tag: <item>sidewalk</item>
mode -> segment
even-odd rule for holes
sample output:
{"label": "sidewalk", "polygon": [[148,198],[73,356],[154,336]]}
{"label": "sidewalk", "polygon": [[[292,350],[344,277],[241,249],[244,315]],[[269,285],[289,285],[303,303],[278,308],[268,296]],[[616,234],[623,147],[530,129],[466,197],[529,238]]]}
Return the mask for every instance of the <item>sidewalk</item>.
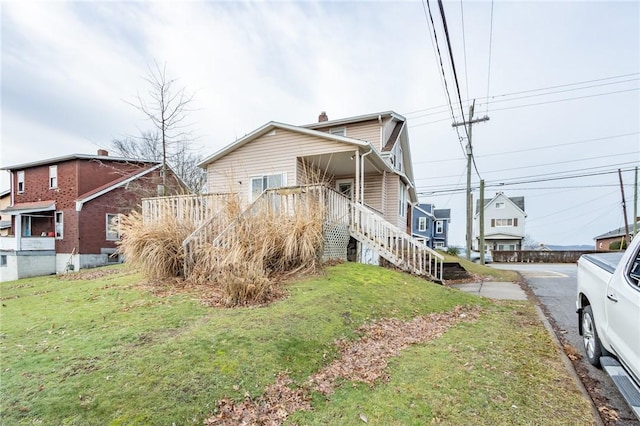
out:
{"label": "sidewalk", "polygon": [[494,299],[511,300],[527,300],[527,295],[517,283],[511,282],[505,282],[486,281],[482,282],[476,282],[450,285],[452,288],[456,288],[468,293],[472,293]]}

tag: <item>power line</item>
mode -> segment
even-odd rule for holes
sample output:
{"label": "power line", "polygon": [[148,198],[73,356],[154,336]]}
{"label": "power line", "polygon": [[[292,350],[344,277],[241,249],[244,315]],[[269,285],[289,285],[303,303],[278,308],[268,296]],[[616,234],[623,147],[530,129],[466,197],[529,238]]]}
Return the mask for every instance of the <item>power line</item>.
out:
{"label": "power line", "polygon": [[463,2],[464,1],[460,0],[460,7],[462,26],[463,51],[464,55],[464,61],[465,81],[466,97],[469,98],[468,70],[467,62],[466,47],[465,27],[464,20],[464,13]]}
{"label": "power line", "polygon": [[[577,97],[560,99],[556,100],[527,104],[513,106],[501,108],[494,109],[493,111],[501,111],[505,110],[516,109],[533,106],[537,106],[555,103],[596,97],[614,94],[618,94],[628,92],[640,90],[640,88],[634,88],[630,89],[602,93]],[[449,119],[441,119],[409,126],[410,128],[422,126],[448,120]]]}
{"label": "power line", "polygon": [[[596,171],[589,173],[585,173],[570,175],[549,174],[526,176],[513,179],[526,179],[517,181],[499,181],[497,180],[486,183],[485,188],[499,188],[507,186],[524,185],[524,184],[545,182],[569,179],[573,179],[612,174],[617,174],[619,166],[629,164],[635,164],[635,162],[629,162],[616,165],[609,165],[608,167],[614,166],[618,168],[612,170]],[[446,185],[436,185],[419,188],[418,195],[423,195],[441,193],[462,192],[466,191],[466,188],[446,188]],[[585,169],[576,169],[571,172],[597,169],[602,167],[596,167]],[[621,169],[622,172],[633,171],[635,168],[628,168],[626,169]],[[437,188],[444,187],[443,189],[436,189],[432,191],[425,190],[428,188]],[[537,179],[527,179],[528,178],[539,178]]]}
{"label": "power line", "polygon": [[[490,33],[489,38],[489,50],[488,61],[487,84],[487,98],[489,97],[490,89],[491,62],[492,50],[492,40],[493,18],[493,13],[494,1],[492,0],[491,3]],[[488,104],[487,102],[485,115],[488,115],[489,102]]]}
{"label": "power line", "polygon": [[[531,89],[491,96],[491,99],[533,92],[578,85],[603,81],[616,79],[640,75],[640,72],[608,77],[571,83],[567,83],[560,85],[549,86],[541,88]],[[404,113],[403,115],[409,115],[420,112],[446,107],[449,105],[439,105],[441,106],[429,107],[424,109],[416,110]],[[603,85],[617,84],[620,82],[611,82]],[[483,98],[477,98],[478,100],[489,99],[489,97],[485,97]],[[600,86],[598,85],[585,87],[587,88]],[[577,88],[573,90],[581,90],[584,88]],[[557,92],[552,92],[547,94],[559,93]]]}
{"label": "power line", "polygon": [[[450,96],[442,59],[442,57],[437,37],[437,33],[435,27],[431,10],[429,0],[422,0],[423,9],[425,14],[425,18],[427,18],[427,24],[429,27],[429,21],[431,22],[431,26],[435,42],[435,47],[439,61],[440,68],[442,73],[442,79],[444,86],[445,93],[447,97],[451,114],[451,119],[454,120],[455,115],[453,109],[453,104]],[[462,145],[462,139],[456,128],[460,145],[460,146],[464,154],[464,148]],[[428,18],[427,15],[427,11],[424,6],[425,1],[426,1],[428,12]]]}
{"label": "power line", "polygon": [[[566,143],[550,145],[511,151],[505,151],[498,153],[479,155],[475,158],[481,158],[505,155],[527,152],[572,145],[585,143],[605,140],[612,139],[640,134],[640,132],[632,132],[623,134],[608,136],[597,138]],[[432,160],[413,162],[413,164],[417,164],[436,163],[452,161],[463,161],[463,158],[451,158],[449,159]]]}

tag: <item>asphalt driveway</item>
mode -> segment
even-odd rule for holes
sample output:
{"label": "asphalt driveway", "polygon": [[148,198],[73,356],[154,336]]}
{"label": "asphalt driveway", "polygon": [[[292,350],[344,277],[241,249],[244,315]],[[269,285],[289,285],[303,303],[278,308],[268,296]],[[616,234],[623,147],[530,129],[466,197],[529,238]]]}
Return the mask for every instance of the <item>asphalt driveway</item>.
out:
{"label": "asphalt driveway", "polygon": [[640,424],[606,373],[590,365],[583,356],[582,339],[578,334],[575,301],[577,285],[576,277],[577,273],[577,264],[528,264],[510,263],[508,264],[492,264],[488,266],[503,269],[517,270],[521,275],[533,298],[538,300],[540,305],[548,319],[552,324],[561,343],[573,347],[582,358],[574,362],[577,371],[600,410],[605,424],[620,426],[636,426]]}

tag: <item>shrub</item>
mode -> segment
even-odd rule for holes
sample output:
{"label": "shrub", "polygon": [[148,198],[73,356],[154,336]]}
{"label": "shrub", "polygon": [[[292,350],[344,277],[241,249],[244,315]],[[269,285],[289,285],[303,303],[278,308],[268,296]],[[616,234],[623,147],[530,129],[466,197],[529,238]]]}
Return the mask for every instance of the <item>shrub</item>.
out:
{"label": "shrub", "polygon": [[618,240],[617,240],[610,243],[609,248],[611,250],[624,250],[628,247],[627,246],[626,240],[622,239]]}

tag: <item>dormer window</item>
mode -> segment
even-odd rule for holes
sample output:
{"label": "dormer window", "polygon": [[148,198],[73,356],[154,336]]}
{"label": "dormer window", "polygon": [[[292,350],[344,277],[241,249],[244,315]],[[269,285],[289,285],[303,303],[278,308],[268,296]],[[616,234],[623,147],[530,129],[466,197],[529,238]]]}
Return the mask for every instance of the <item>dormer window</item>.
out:
{"label": "dormer window", "polygon": [[49,189],[53,189],[58,187],[57,182],[57,165],[54,165],[49,167]]}
{"label": "dormer window", "polygon": [[333,135],[345,137],[346,135],[346,127],[339,127],[335,128],[331,128],[329,131],[329,133]]}
{"label": "dormer window", "polygon": [[17,174],[17,192],[20,193],[24,193],[25,188],[25,184],[24,171],[18,171]]}

